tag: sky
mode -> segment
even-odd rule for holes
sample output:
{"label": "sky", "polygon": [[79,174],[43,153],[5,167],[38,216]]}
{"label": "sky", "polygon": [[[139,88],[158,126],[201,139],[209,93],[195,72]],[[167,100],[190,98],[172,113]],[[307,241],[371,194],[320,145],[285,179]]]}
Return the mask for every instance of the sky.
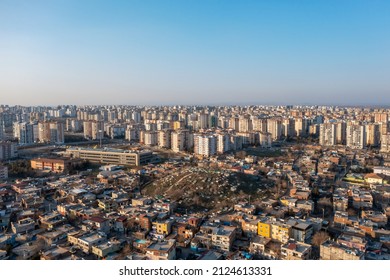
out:
{"label": "sky", "polygon": [[279,105],[293,104],[312,105],[390,105],[390,0],[252,0],[130,0],[126,1],[76,0],[0,0],[0,104],[16,105],[100,104],[147,105],[227,105],[232,104],[243,105],[256,104]]}

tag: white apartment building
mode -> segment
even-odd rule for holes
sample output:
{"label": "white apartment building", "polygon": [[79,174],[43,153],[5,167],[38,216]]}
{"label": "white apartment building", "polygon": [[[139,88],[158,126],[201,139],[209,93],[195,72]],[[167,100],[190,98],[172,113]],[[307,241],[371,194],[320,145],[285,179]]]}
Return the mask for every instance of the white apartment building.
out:
{"label": "white apartment building", "polygon": [[194,142],[195,144],[194,149],[194,153],[200,155],[206,156],[210,156],[216,154],[217,148],[217,137],[213,135],[205,135],[195,134],[194,137]]}
{"label": "white apartment building", "polygon": [[364,125],[356,124],[349,124],[347,125],[346,138],[346,145],[351,148],[358,149],[362,149],[366,147],[366,134],[365,127]]}
{"label": "white apartment building", "polygon": [[320,124],[319,143],[324,146],[332,146],[336,145],[336,137],[337,125],[333,123],[323,123],[325,124]]}

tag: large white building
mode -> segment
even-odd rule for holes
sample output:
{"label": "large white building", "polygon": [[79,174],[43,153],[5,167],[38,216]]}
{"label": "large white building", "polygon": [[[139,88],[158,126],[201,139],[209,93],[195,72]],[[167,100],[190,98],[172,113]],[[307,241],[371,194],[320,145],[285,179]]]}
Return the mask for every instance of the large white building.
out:
{"label": "large white building", "polygon": [[194,137],[194,153],[200,155],[206,156],[210,156],[216,154],[217,150],[217,137],[213,135],[205,135],[195,134]]}
{"label": "large white building", "polygon": [[320,145],[327,146],[331,146],[336,145],[336,137],[337,125],[333,123],[325,123],[320,125],[319,141]]}
{"label": "large white building", "polygon": [[356,124],[349,124],[347,125],[346,136],[346,145],[351,148],[358,149],[362,149],[366,147],[366,134],[365,127],[364,125]]}

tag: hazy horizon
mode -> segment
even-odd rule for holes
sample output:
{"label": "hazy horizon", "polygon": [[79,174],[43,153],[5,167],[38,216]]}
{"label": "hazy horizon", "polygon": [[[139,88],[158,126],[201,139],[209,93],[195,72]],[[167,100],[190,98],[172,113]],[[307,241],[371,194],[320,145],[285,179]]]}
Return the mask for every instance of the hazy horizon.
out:
{"label": "hazy horizon", "polygon": [[25,106],[69,104],[76,105],[143,104],[149,106],[184,104],[192,105],[283,105],[364,106],[387,107],[390,101],[390,2],[386,1],[337,0],[319,1],[218,1],[155,1],[151,0],[133,1],[40,1],[2,0],[0,4],[0,103]]}

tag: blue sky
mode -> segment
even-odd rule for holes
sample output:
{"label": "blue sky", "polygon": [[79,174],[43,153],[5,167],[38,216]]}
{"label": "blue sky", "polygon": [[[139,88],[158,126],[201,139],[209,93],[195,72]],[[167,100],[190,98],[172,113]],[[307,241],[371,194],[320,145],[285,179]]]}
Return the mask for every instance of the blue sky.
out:
{"label": "blue sky", "polygon": [[38,1],[0,0],[0,104],[36,105],[41,104],[210,104],[299,104],[390,105],[390,1],[370,0],[326,0],[266,1],[196,0],[168,1],[156,0],[102,1],[62,0]]}

